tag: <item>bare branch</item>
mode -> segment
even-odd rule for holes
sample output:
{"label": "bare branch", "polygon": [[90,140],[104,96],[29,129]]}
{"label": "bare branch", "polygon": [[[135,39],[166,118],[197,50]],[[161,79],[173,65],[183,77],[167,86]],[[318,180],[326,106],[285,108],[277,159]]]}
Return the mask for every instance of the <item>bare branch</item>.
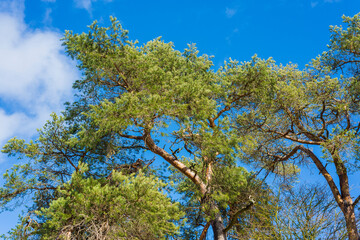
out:
{"label": "bare branch", "polygon": [[291,131],[289,130],[285,133],[280,132],[275,130],[267,129],[260,128],[263,130],[263,131],[271,133],[274,133],[281,136],[282,137],[290,140],[296,142],[304,144],[316,145],[320,145],[322,141],[315,141],[299,139],[288,135]]}
{"label": "bare branch", "polygon": [[225,234],[226,233],[233,227],[233,226],[236,222],[238,217],[239,217],[239,215],[251,208],[254,204],[255,203],[253,199],[250,199],[250,203],[246,206],[238,211],[238,212],[235,213],[231,219],[230,222],[227,227],[223,230]]}
{"label": "bare branch", "polygon": [[360,194],[355,200],[352,205],[353,205],[354,208],[360,200]]}

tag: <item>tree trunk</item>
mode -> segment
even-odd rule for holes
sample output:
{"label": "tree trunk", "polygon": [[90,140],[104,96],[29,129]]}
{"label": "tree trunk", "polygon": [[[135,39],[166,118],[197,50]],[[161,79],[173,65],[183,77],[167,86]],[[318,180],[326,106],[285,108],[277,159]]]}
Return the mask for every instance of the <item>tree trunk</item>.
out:
{"label": "tree trunk", "polygon": [[212,227],[214,235],[214,240],[227,240],[226,233],[224,233],[224,227],[221,215],[218,213],[215,218],[212,222]]}
{"label": "tree trunk", "polygon": [[346,167],[338,152],[340,151],[335,148],[331,148],[333,149],[328,149],[331,154],[335,164],[336,172],[339,177],[339,181],[342,200],[342,204],[340,203],[339,205],[343,213],[345,218],[346,224],[349,240],[359,240],[359,234],[357,229],[356,220],[353,203],[350,193],[350,189],[348,175]]}
{"label": "tree trunk", "polygon": [[360,240],[359,234],[357,229],[356,220],[353,203],[352,199],[350,195],[350,189],[348,179],[348,175],[344,164],[340,157],[334,149],[328,149],[332,156],[336,170],[336,172],[339,178],[340,188],[340,192],[332,177],[328,172],[321,162],[313,152],[301,145],[297,147],[309,155],[319,170],[326,180],[329,186],[338,205],[343,212],[346,224],[348,235],[349,240]]}
{"label": "tree trunk", "polygon": [[342,211],[345,217],[346,224],[349,240],[358,240],[360,239],[359,234],[357,228],[356,220],[355,216],[354,207],[352,204],[345,203],[343,209],[342,207]]}

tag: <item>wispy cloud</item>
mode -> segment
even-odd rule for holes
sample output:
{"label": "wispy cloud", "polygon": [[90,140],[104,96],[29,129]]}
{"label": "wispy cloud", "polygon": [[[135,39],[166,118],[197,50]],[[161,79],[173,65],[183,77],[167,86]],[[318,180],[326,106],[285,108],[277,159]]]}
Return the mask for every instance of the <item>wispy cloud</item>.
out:
{"label": "wispy cloud", "polygon": [[[97,2],[97,0],[74,0],[75,4],[77,8],[81,8],[87,10],[89,13],[90,15],[92,12],[92,3]],[[102,0],[103,2],[108,3],[114,1],[112,0]]]}
{"label": "wispy cloud", "polygon": [[40,1],[47,2],[56,2],[56,0],[42,0]]}
{"label": "wispy cloud", "polygon": [[51,16],[52,10],[51,8],[47,8],[45,12],[44,18],[43,21],[44,24],[49,25],[52,23],[52,18]]}
{"label": "wispy cloud", "polygon": [[93,1],[97,1],[95,0],[74,0],[74,1],[76,5],[76,7],[85,9],[89,12],[91,12],[92,2]]}
{"label": "wispy cloud", "polygon": [[228,45],[231,45],[232,43],[232,38],[239,33],[239,28],[234,28],[232,31],[225,39]]}
{"label": "wispy cloud", "polygon": [[315,2],[311,2],[311,4],[310,2],[311,8],[314,8],[320,3],[316,1]]}
{"label": "wispy cloud", "polygon": [[329,3],[329,4],[341,2],[343,0],[325,0],[321,1],[311,1],[310,4],[311,8],[314,8],[324,4]]}
{"label": "wispy cloud", "polygon": [[237,12],[237,9],[233,8],[229,8],[227,7],[225,11],[225,13],[228,18],[232,18]]}
{"label": "wispy cloud", "polygon": [[29,28],[24,22],[23,13],[23,1],[12,1],[2,2],[0,16],[0,123],[0,144],[2,147],[9,138],[16,136],[24,138],[28,138],[35,134],[35,129],[40,128],[49,117],[50,112],[59,112],[63,107],[63,102],[67,100],[71,100],[72,92],[72,82],[79,77],[73,63],[69,58],[64,55],[63,50],[59,41],[60,35],[53,31]]}

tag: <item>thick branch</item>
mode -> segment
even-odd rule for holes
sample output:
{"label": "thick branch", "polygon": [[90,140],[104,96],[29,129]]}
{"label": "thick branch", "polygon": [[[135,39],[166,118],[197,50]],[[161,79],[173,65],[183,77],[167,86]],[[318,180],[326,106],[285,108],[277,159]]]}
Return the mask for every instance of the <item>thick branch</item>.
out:
{"label": "thick branch", "polygon": [[230,110],[231,108],[230,106],[226,106],[226,107],[219,111],[215,117],[213,118],[209,118],[209,124],[211,128],[214,128],[215,126],[215,120],[216,120],[225,112]]}
{"label": "thick branch", "polygon": [[[288,135],[283,135],[283,137],[289,140],[300,143],[305,144],[316,145],[320,145],[321,143],[321,141],[314,141],[304,140],[292,137]],[[280,132],[279,134],[281,134]]]}
{"label": "thick branch", "polygon": [[284,161],[288,159],[292,156],[298,151],[296,150],[300,150],[308,155],[312,160],[317,167],[321,174],[323,175],[327,182],[330,187],[335,199],[340,206],[343,205],[343,200],[341,195],[332,177],[328,172],[321,162],[317,157],[310,149],[306,148],[302,145],[298,145],[289,153],[286,156],[282,157],[277,156],[279,162],[280,161]]}
{"label": "thick branch", "polygon": [[124,134],[119,134],[120,137],[124,137],[125,138],[139,140],[143,140],[143,136],[136,136]]}
{"label": "thick branch", "polygon": [[205,162],[207,162],[206,172],[205,176],[207,185],[211,185],[210,184],[212,177],[213,173],[212,168],[212,162],[207,159],[207,157],[205,157]]}
{"label": "thick branch", "polygon": [[61,153],[71,165],[73,167],[74,167],[76,172],[78,172],[78,170],[79,170],[77,166],[74,165],[74,164],[66,154],[61,151],[60,150]]}
{"label": "thick branch", "polygon": [[299,145],[301,146],[298,146],[300,150],[307,154],[313,161],[322,175],[323,175],[331,189],[332,192],[337,203],[341,206],[343,205],[343,201],[341,197],[341,195],[332,177],[328,172],[321,162],[317,157],[311,150],[304,147],[305,146]]}
{"label": "thick branch", "polygon": [[349,182],[348,177],[347,171],[343,161],[341,159],[339,155],[335,149],[331,150],[330,148],[330,152],[334,161],[335,169],[336,167],[336,172],[339,178],[340,188],[342,199],[346,201],[351,203],[352,201],[350,194]]}
{"label": "thick branch", "polygon": [[299,116],[293,116],[293,113],[287,108],[285,108],[286,113],[287,113],[291,120],[295,125],[301,132],[302,133],[311,140],[315,142],[321,142],[321,139],[317,136],[312,133],[311,133],[305,129],[305,128],[302,124],[300,118],[299,120]]}
{"label": "thick branch", "polygon": [[203,230],[200,236],[199,240],[205,240],[208,229],[211,223],[211,221],[208,221]]}
{"label": "thick branch", "polygon": [[300,148],[300,146],[296,146],[294,149],[287,154],[285,156],[281,157],[277,155],[274,155],[274,158],[275,156],[277,162],[282,162],[287,160],[292,157],[292,156],[296,154],[296,153]]}
{"label": "thick branch", "polygon": [[351,122],[349,112],[346,108],[345,114],[347,123],[346,130],[349,130],[351,126]]}
{"label": "thick branch", "polygon": [[143,137],[143,139],[147,147],[154,153],[160,156],[169,163],[177,169],[183,174],[190,179],[199,187],[202,194],[204,195],[206,192],[206,187],[205,185],[197,173],[189,168],[183,163],[167,152],[163,149],[157,146],[151,137],[150,132],[150,130],[146,129],[145,129]]}
{"label": "thick branch", "polygon": [[[340,68],[345,65],[351,63],[360,63],[360,61],[358,60],[346,60],[348,61],[341,60],[337,66],[338,67]],[[353,53],[353,51],[350,51],[350,53]]]}
{"label": "thick branch", "polygon": [[233,107],[232,104],[235,103],[242,98],[247,96],[251,95],[251,92],[249,92],[235,97],[230,103],[221,110],[219,111],[215,117],[211,118],[208,119],[210,128],[214,128],[215,126],[215,122],[224,112],[228,111]]}
{"label": "thick branch", "polygon": [[117,64],[114,63],[114,65],[118,73],[122,78],[122,80],[123,80],[125,84],[125,88],[130,92],[131,92],[129,83],[126,81],[126,78],[123,73],[119,68],[117,65]]}

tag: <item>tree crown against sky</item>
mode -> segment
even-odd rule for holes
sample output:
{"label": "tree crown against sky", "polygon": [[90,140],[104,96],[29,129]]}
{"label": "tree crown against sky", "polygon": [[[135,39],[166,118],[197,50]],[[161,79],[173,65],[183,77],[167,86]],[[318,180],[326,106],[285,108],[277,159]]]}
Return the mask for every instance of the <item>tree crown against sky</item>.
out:
{"label": "tree crown against sky", "polygon": [[[270,104],[264,102],[249,110],[245,118],[238,118],[238,129],[250,129],[255,138],[259,141],[257,149],[249,154],[253,157],[263,159],[266,165],[271,165],[275,162],[279,162],[292,160],[299,163],[304,162],[304,157],[310,159],[324,178],[332,191],[335,200],[344,214],[350,239],[359,239],[355,212],[360,196],[351,195],[351,184],[348,176],[358,172],[359,166],[358,154],[359,150],[359,132],[360,128],[359,115],[360,111],[359,104],[359,36],[360,22],[359,13],[353,17],[343,17],[346,27],[331,27],[331,38],[328,50],[312,61],[304,71],[297,70],[295,66],[284,66],[277,71],[279,75],[274,96]],[[314,151],[312,145],[322,150],[322,154]],[[331,172],[332,167],[335,171]],[[282,146],[277,148],[273,146]]]}
{"label": "tree crown against sky", "polygon": [[[26,144],[23,140],[13,139],[5,147],[3,151],[11,155],[25,156],[31,159],[28,164],[16,165],[6,175],[6,183],[1,193],[4,205],[27,194],[34,194],[35,204],[24,219],[35,222],[30,226],[25,225],[13,234],[31,234],[41,236],[42,232],[35,227],[42,228],[50,215],[42,216],[43,208],[58,209],[54,207],[62,196],[62,190],[74,171],[79,172],[79,164],[84,163],[88,165],[87,174],[100,179],[107,178],[114,169],[121,169],[128,164],[134,164],[140,150],[149,150],[166,161],[181,173],[179,187],[193,195],[197,202],[197,206],[183,206],[188,210],[193,207],[199,213],[191,219],[197,227],[208,223],[212,224],[216,238],[224,239],[237,220],[238,214],[255,203],[249,195],[252,190],[255,197],[257,193],[248,186],[257,182],[244,169],[237,166],[238,144],[244,137],[235,135],[228,126],[229,119],[225,114],[237,104],[238,108],[250,101],[252,94],[267,95],[267,80],[268,67],[274,63],[270,60],[265,61],[255,57],[249,62],[241,63],[231,61],[217,72],[211,71],[212,61],[205,55],[199,57],[196,48],[192,45],[182,53],[173,49],[172,43],[166,43],[157,38],[140,47],[136,43],[127,40],[127,31],[123,30],[117,20],[112,18],[112,24],[109,28],[99,26],[95,23],[90,26],[90,32],[78,35],[67,31],[64,40],[68,54],[77,60],[79,69],[83,71],[84,78],[74,83],[74,87],[79,90],[78,100],[69,106],[63,116],[53,115],[53,119],[44,126],[37,141]],[[219,181],[219,178],[227,175],[232,176]],[[27,233],[29,227],[34,227],[34,231]],[[186,184],[180,184],[187,179],[191,180]],[[266,78],[258,78],[258,73]]]}
{"label": "tree crown against sky", "polygon": [[[254,204],[247,189],[243,187],[254,182],[238,164],[237,160],[243,156],[243,146],[253,149],[261,139],[254,142],[255,136],[239,134],[240,128],[233,123],[241,123],[249,108],[254,109],[258,106],[271,106],[284,88],[279,79],[306,79],[307,72],[301,72],[292,67],[276,66],[272,60],[261,60],[255,56],[250,62],[239,63],[231,60],[216,72],[211,69],[212,63],[206,55],[198,56],[196,48],[191,46],[182,53],[174,50],[172,44],[156,39],[140,47],[126,38],[126,33],[113,18],[113,25],[106,29],[93,24],[89,33],[79,35],[68,32],[64,38],[68,53],[79,61],[79,68],[84,71],[84,78],[76,82],[74,86],[82,92],[77,102],[69,106],[64,118],[55,116],[45,127],[38,142],[27,144],[20,140],[13,140],[4,150],[11,154],[25,154],[35,161],[35,166],[30,164],[15,166],[13,174],[9,174],[8,180],[14,187],[9,184],[3,189],[4,203],[16,196],[30,190],[46,201],[36,203],[35,207],[47,207],[57,193],[55,189],[69,179],[73,171],[79,171],[78,161],[89,164],[89,173],[100,179],[109,176],[116,165],[133,164],[137,155],[132,150],[148,150],[161,157],[181,173],[180,178],[185,176],[185,192],[189,191],[200,204],[197,208],[202,222],[206,229],[207,222],[211,224],[217,239],[225,239],[227,234],[232,231],[241,212]],[[268,152],[264,153],[276,163],[285,161],[286,156],[275,156]],[[286,165],[280,164],[276,172],[296,170],[292,164]],[[30,177],[24,182],[16,175],[16,171]],[[258,136],[266,138],[270,137],[265,134]],[[227,187],[223,185],[224,181],[228,181]],[[234,176],[222,179],[225,175]],[[169,125],[173,131],[166,130]],[[280,153],[287,152],[283,148]],[[274,166],[264,166],[270,169]],[[305,78],[298,78],[304,74]],[[165,139],[171,141],[163,143]]]}

